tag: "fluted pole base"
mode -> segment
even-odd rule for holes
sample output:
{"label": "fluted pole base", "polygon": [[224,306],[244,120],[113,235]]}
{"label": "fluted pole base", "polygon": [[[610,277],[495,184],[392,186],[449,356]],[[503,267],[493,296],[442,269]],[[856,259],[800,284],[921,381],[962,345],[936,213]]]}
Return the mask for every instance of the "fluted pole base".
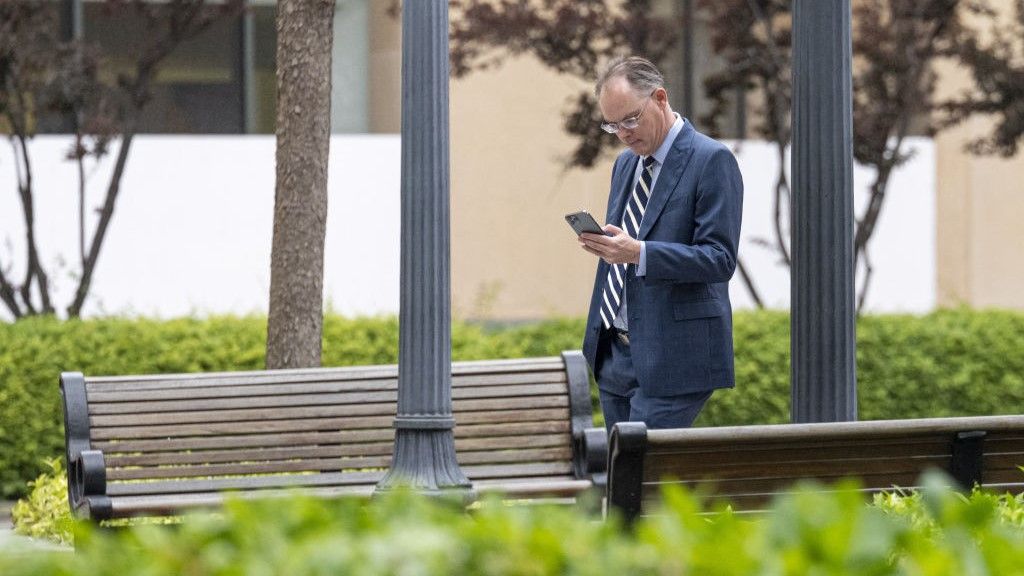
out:
{"label": "fluted pole base", "polygon": [[376,487],[376,492],[381,493],[404,487],[410,488],[418,492],[433,496],[455,495],[467,501],[475,500],[476,496],[471,483],[456,463],[453,433],[451,429],[400,429],[396,431],[393,462],[389,471]]}

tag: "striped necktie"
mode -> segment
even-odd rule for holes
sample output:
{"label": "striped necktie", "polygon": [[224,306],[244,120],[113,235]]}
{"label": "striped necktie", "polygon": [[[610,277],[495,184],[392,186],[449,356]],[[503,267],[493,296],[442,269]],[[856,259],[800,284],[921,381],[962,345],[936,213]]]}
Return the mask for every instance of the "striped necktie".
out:
{"label": "striped necktie", "polygon": [[[622,227],[633,239],[638,238],[638,233],[650,195],[655,160],[654,156],[648,156],[643,159],[643,169],[635,187],[626,204],[622,219]],[[606,329],[610,329],[620,307],[626,273],[627,264],[616,264],[611,266],[603,293],[603,303],[600,311],[603,323]]]}

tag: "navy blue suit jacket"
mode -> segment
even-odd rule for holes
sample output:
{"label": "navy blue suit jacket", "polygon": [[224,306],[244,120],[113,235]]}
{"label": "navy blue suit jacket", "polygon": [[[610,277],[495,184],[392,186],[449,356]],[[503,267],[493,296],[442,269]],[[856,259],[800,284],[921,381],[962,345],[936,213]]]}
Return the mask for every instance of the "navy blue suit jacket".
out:
{"label": "navy blue suit jacket", "polygon": [[[743,185],[738,165],[729,148],[695,130],[687,120],[666,158],[656,182],[637,238],[646,242],[646,276],[636,277],[636,265],[627,266],[626,291],[630,346],[636,378],[645,395],[668,396],[734,386],[732,317],[727,285],[736,267],[741,222]],[[597,365],[602,339],[610,337],[600,318],[602,293],[610,267],[601,259],[598,266],[582,349],[593,371]],[[639,157],[627,148],[614,163],[606,222],[620,225]]]}

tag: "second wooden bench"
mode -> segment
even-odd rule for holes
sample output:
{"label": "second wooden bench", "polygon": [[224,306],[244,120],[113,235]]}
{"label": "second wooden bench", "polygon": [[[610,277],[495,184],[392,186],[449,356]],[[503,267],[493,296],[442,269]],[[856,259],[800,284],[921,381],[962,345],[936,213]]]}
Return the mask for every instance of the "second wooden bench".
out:
{"label": "second wooden bench", "polygon": [[816,480],[827,485],[845,477],[859,480],[866,493],[903,488],[914,489],[922,473],[932,468],[945,471],[966,488],[976,485],[997,490],[1024,491],[1024,420],[1024,416],[973,417],[749,426],[648,431],[642,423],[621,423],[615,426],[609,443],[608,504],[629,520],[648,512],[665,484],[677,484],[704,492],[711,500],[727,500],[736,511],[763,509],[772,498],[791,489],[800,480]]}

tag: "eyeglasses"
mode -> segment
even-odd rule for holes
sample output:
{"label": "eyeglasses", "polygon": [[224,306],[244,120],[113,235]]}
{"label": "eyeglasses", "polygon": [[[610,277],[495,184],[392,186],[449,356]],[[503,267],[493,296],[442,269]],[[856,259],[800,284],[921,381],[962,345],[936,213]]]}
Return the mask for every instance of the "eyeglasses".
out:
{"label": "eyeglasses", "polygon": [[634,116],[624,119],[618,122],[604,122],[600,125],[603,130],[608,133],[613,134],[617,133],[620,129],[635,130],[639,125],[640,120],[653,93],[653,92],[645,98],[644,103],[639,113]]}

